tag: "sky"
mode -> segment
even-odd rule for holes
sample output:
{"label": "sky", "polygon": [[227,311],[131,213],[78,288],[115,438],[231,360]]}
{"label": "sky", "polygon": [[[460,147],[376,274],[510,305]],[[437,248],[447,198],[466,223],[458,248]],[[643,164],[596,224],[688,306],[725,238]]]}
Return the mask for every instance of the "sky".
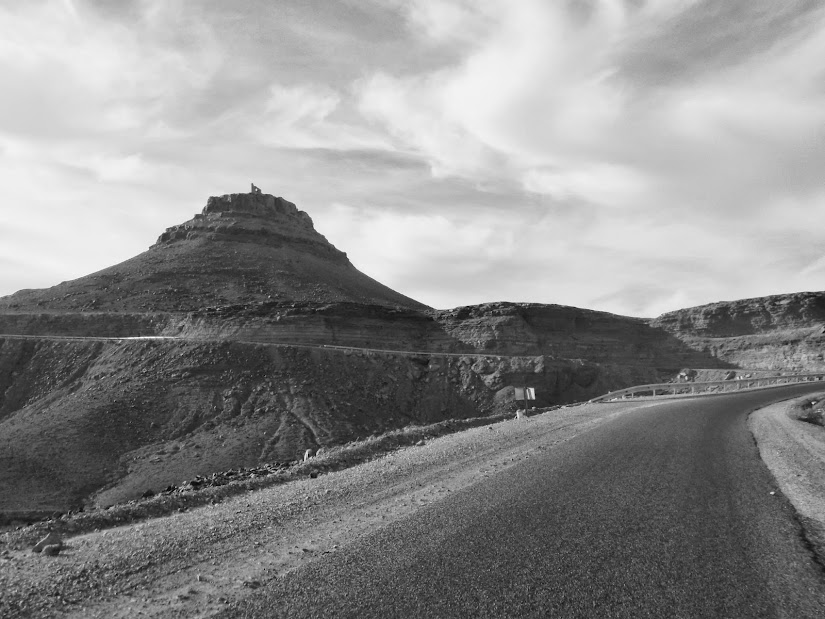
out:
{"label": "sky", "polygon": [[249,191],[250,183],[295,203],[357,268],[398,291],[439,309],[493,301],[555,303],[644,317],[705,303],[825,288],[825,4],[819,0],[484,0],[0,0],[0,294],[52,285],[105,268],[146,250],[164,229],[192,218],[210,196]]}

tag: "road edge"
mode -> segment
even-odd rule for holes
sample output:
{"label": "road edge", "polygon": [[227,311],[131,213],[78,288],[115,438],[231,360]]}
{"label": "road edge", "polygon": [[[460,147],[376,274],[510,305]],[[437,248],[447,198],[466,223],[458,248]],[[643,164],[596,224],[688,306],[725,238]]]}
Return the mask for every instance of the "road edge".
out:
{"label": "road edge", "polygon": [[792,505],[801,528],[802,540],[811,552],[821,569],[825,572],[825,428],[800,421],[794,413],[801,411],[802,402],[825,398],[825,391],[783,401],[752,411],[748,418],[748,426],[756,443],[761,458],[773,476],[779,489]]}

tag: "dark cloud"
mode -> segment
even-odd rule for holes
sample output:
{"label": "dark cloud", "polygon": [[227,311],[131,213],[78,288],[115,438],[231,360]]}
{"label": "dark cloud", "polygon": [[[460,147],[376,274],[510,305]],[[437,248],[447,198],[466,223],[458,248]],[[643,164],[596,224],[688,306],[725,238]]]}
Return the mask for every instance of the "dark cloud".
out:
{"label": "dark cloud", "polygon": [[654,86],[689,82],[709,72],[714,72],[747,61],[807,31],[811,25],[821,20],[824,8],[820,0],[790,0],[778,2],[774,0],[706,0],[698,3],[638,41],[617,58],[623,76],[632,84]]}

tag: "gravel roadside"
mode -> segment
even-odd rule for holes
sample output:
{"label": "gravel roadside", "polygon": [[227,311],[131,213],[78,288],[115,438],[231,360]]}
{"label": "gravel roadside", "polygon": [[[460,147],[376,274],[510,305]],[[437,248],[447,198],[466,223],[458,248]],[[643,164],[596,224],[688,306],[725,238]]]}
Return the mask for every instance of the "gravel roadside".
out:
{"label": "gravel roadside", "polygon": [[771,471],[781,490],[791,502],[796,510],[812,550],[818,556],[820,564],[825,568],[825,427],[801,421],[797,418],[801,402],[825,398],[824,392],[779,403],[757,410],[749,416],[748,425],[757,442],[761,457]]}
{"label": "gravel roadside", "polygon": [[223,502],[117,528],[70,537],[59,556],[48,557],[0,543],[0,616],[6,618],[30,616],[113,617],[204,617],[245,596],[263,584],[323,554],[332,553],[358,537],[528,458],[537,450],[549,448],[625,412],[656,403],[627,402],[566,407],[521,420],[507,420],[431,440],[422,446],[407,447],[380,458],[354,467],[240,495]]}

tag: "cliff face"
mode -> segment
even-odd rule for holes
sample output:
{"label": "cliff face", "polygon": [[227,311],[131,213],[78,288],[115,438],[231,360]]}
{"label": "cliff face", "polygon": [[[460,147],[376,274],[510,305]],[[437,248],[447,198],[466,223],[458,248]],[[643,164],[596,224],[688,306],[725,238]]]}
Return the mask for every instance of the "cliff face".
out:
{"label": "cliff face", "polygon": [[436,312],[434,317],[450,338],[479,352],[494,351],[500,354],[548,354],[564,358],[588,359],[604,363],[643,366],[660,369],[675,369],[686,366],[714,368],[725,366],[713,357],[687,347],[663,329],[650,325],[645,320],[567,306],[537,304],[489,303]]}
{"label": "cliff face", "polygon": [[204,239],[214,242],[244,243],[262,247],[281,247],[289,245],[334,264],[351,267],[345,253],[337,249],[315,230],[312,220],[308,214],[298,209],[295,204],[268,194],[230,194],[217,197],[210,197],[202,212],[187,222],[167,229],[158,239],[153,248],[160,248],[185,241]]}
{"label": "cliff face", "polygon": [[803,292],[799,293],[716,303],[666,313],[654,320],[653,324],[674,333],[713,338],[765,334],[784,330],[803,329],[819,326],[825,326],[825,292]]}
{"label": "cliff face", "polygon": [[651,322],[651,326],[665,330],[694,350],[702,351],[730,364],[745,368],[805,371],[822,371],[825,366],[825,292],[805,292],[799,293],[716,303],[667,313]]}

